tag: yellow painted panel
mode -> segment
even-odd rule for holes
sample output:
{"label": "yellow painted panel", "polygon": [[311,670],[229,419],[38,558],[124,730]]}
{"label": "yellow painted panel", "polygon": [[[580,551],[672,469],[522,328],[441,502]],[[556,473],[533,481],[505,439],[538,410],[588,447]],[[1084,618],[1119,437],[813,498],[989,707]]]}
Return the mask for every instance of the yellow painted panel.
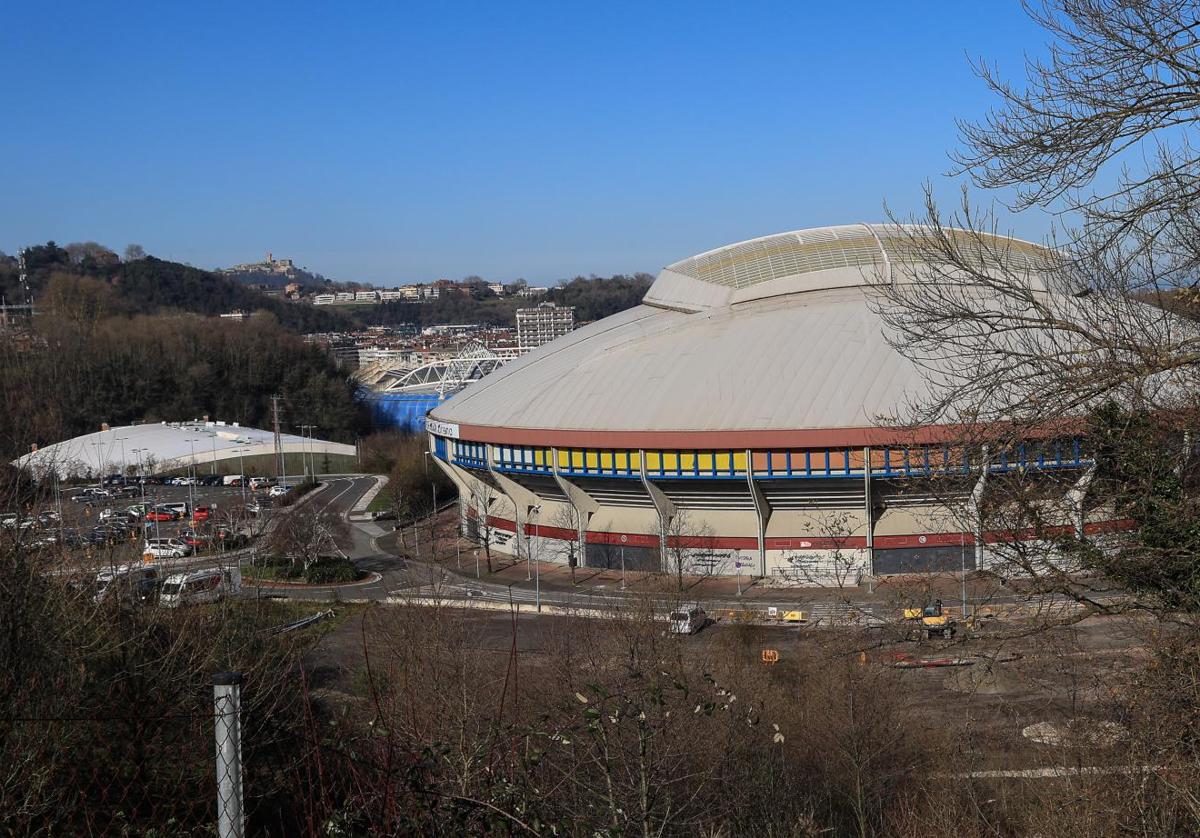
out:
{"label": "yellow painted panel", "polygon": [[739,471],[743,472],[747,470],[747,456],[745,452],[734,452],[733,457],[733,464],[735,471]]}
{"label": "yellow painted panel", "polygon": [[662,469],[666,472],[678,472],[679,468],[679,454],[676,452],[662,452]]}
{"label": "yellow painted panel", "polygon": [[534,464],[537,466],[545,466],[545,456],[544,451],[540,449],[536,449],[534,452]]}
{"label": "yellow painted panel", "polygon": [[730,468],[731,464],[731,455],[728,453],[717,453],[715,456],[715,468],[719,471],[727,473]]}
{"label": "yellow painted panel", "polygon": [[613,453],[611,452],[605,451],[600,453],[600,466],[602,470],[610,471],[614,469],[613,460]]}
{"label": "yellow painted panel", "polygon": [[571,468],[575,469],[579,469],[583,468],[584,461],[583,456],[583,451],[576,449],[572,449],[570,453]]}
{"label": "yellow painted panel", "polygon": [[641,467],[641,452],[629,452],[630,462],[630,468],[634,471],[640,471]]}
{"label": "yellow painted panel", "polygon": [[558,466],[561,468],[569,468],[569,451],[564,449],[558,449]]}
{"label": "yellow painted panel", "polygon": [[599,459],[597,451],[585,451],[585,457],[586,467],[589,469],[597,469],[599,465]]}
{"label": "yellow painted panel", "polygon": [[616,469],[623,472],[629,468],[629,460],[630,456],[628,452],[622,452],[616,452],[615,457]]}
{"label": "yellow painted panel", "polygon": [[714,455],[711,453],[700,453],[698,456],[698,467],[701,472],[711,472],[714,468]]}
{"label": "yellow painted panel", "polygon": [[656,451],[647,451],[645,454],[646,470],[656,471],[660,469],[662,461],[661,453]]}
{"label": "yellow painted panel", "polygon": [[679,467],[682,472],[686,473],[694,471],[696,466],[696,454],[689,452],[679,454]]}

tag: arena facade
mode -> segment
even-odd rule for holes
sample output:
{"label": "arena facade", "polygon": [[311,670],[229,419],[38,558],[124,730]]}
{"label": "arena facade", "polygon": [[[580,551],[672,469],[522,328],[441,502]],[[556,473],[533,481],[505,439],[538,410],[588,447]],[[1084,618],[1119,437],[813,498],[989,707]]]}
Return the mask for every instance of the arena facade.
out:
{"label": "arena facade", "polygon": [[[501,368],[434,409],[427,420],[431,451],[459,489],[464,529],[502,553],[587,566],[726,574],[741,573],[783,582],[857,581],[860,575],[985,567],[989,544],[1007,535],[984,530],[977,515],[962,515],[980,502],[988,479],[1013,469],[1042,472],[1061,502],[1063,526],[1083,532],[1107,526],[1085,515],[1082,490],[1091,461],[1078,440],[1060,434],[990,455],[958,444],[955,430],[944,426],[900,427],[904,404],[929,384],[919,369],[890,346],[869,298],[879,281],[908,282],[920,272],[909,257],[913,228],[859,224],[788,232],[722,247],[672,264],[661,272],[640,305],[577,330]],[[1028,242],[997,238],[1008,259],[1036,271],[1046,252]]]}

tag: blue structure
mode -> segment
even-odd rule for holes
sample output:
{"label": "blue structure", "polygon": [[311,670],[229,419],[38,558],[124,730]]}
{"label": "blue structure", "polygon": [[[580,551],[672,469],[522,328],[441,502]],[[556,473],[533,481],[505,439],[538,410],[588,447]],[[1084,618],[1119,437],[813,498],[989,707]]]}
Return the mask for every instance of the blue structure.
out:
{"label": "blue structure", "polygon": [[394,429],[420,432],[424,430],[425,415],[444,400],[438,393],[379,393],[364,391],[363,397],[369,407],[374,426],[378,429]]}

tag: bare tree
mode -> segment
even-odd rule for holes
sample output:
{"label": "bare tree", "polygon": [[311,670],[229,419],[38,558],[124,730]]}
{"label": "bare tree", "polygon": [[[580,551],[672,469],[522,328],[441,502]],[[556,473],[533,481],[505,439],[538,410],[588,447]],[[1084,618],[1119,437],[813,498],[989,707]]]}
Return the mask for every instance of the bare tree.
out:
{"label": "bare tree", "polygon": [[566,504],[559,507],[549,522],[552,526],[566,531],[570,534],[565,538],[551,540],[551,551],[564,560],[570,569],[573,583],[575,579],[576,569],[580,561],[583,548],[579,536],[582,520],[578,511],[572,504]]}
{"label": "bare tree", "polygon": [[491,549],[495,539],[495,535],[489,512],[491,506],[500,495],[486,482],[477,479],[472,482],[469,502],[471,514],[467,522],[467,537],[473,542],[483,548],[489,573],[493,572]]}
{"label": "bare tree", "polygon": [[128,244],[124,250],[124,261],[128,262],[135,261],[146,258],[147,254],[143,247],[138,244]]}
{"label": "bare tree", "polygon": [[665,525],[666,543],[665,550],[668,566],[664,569],[674,574],[677,591],[684,591],[684,572],[694,575],[708,575],[713,571],[714,551],[714,536],[710,526],[684,509],[677,509]]}
{"label": "bare tree", "polygon": [[348,525],[340,515],[332,511],[311,513],[304,506],[287,512],[275,525],[270,533],[269,548],[274,554],[287,558],[302,571],[306,571],[317,560],[332,553],[341,553],[336,541],[349,535]]}
{"label": "bare tree", "polygon": [[[956,155],[957,163],[985,188],[1015,187],[1017,210],[1037,206],[1075,212],[1104,245],[1116,243],[1131,232],[1146,246],[1155,240],[1173,250],[1187,264],[1195,266],[1199,250],[1194,184],[1200,174],[1200,159],[1189,135],[1200,105],[1200,45],[1194,0],[1025,0],[1025,10],[1050,38],[1048,58],[1026,60],[1024,84],[1013,84],[983,60],[975,64],[976,72],[1001,102],[984,120],[959,122],[966,148]],[[1093,185],[1108,169],[1117,169],[1114,187],[1095,190]]]}

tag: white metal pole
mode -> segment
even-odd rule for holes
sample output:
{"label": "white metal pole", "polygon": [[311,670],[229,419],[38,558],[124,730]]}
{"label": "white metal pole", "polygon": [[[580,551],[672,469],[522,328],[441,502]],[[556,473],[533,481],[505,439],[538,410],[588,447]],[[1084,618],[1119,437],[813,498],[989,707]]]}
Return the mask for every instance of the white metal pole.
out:
{"label": "white metal pole", "polygon": [[213,675],[213,686],[216,748],[217,806],[217,825],[219,838],[243,838],[244,832],[242,776],[241,771],[240,688],[242,681],[242,674],[235,672],[224,672]]}
{"label": "white metal pole", "polygon": [[621,578],[621,590],[626,590],[625,562],[624,559],[624,548],[622,544],[620,548]]}

